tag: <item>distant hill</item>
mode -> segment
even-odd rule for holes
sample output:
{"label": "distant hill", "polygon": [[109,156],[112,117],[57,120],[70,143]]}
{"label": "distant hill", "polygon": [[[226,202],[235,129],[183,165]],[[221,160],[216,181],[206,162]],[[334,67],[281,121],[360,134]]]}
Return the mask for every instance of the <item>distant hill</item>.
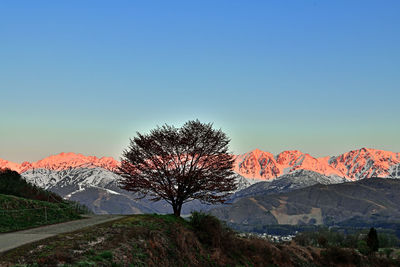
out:
{"label": "distant hill", "polygon": [[365,179],[355,182],[349,182],[338,184],[327,185],[319,184],[285,193],[268,195],[268,187],[265,194],[258,192],[256,196],[250,196],[242,198],[231,205],[212,210],[212,214],[238,228],[250,228],[257,225],[282,224],[299,225],[321,225],[350,224],[354,221],[359,221],[372,223],[380,221],[383,222],[400,221],[400,180],[396,179],[384,179],[373,178],[369,179]]}

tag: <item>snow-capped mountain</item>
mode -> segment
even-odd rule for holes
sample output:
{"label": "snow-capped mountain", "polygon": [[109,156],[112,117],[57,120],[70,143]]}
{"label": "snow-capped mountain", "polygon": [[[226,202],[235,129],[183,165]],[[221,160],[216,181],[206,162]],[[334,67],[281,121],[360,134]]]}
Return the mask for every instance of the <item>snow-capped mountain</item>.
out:
{"label": "snow-capped mountain", "polygon": [[84,187],[95,186],[103,188],[106,188],[111,185],[116,185],[119,178],[119,176],[110,171],[103,168],[95,167],[90,168],[86,167],[79,168],[70,168],[62,170],[40,169],[32,169],[22,173],[22,176],[29,182],[43,188],[47,190],[51,190],[55,188],[61,189],[73,186],[78,189]]}
{"label": "snow-capped mountain", "polygon": [[231,198],[233,202],[241,198],[251,196],[283,193],[311,186],[317,184],[321,184],[325,185],[342,183],[346,181],[346,178],[334,177],[329,177],[313,171],[300,169],[292,172],[288,174],[285,174],[271,181],[265,181],[256,183],[247,187],[242,190],[236,192]]}
{"label": "snow-capped mountain", "polygon": [[292,151],[285,151],[275,156],[268,152],[261,151],[257,149],[247,153],[237,156],[235,167],[235,171],[246,178],[257,178],[263,180],[272,180],[282,175],[293,172],[300,169],[313,171],[327,176],[336,177],[343,177],[350,180],[356,180],[364,178],[377,177],[387,177],[392,176],[390,172],[393,166],[400,163],[400,153],[386,151],[373,149],[362,148],[362,149],[351,151],[338,156],[329,157],[315,158],[310,155],[296,150]]}
{"label": "snow-capped mountain", "polygon": [[[253,194],[260,190],[277,193],[289,190],[306,187],[316,183],[327,184],[342,182],[346,180],[356,180],[375,176],[400,178],[400,153],[365,148],[352,151],[333,157],[315,158],[299,151],[285,151],[275,156],[267,152],[255,150],[236,157],[235,170],[237,174],[238,189],[233,197],[240,197],[241,193],[245,194]],[[110,157],[99,158],[72,153],[60,153],[35,162],[25,162],[20,164],[0,159],[0,168],[8,168],[18,171],[28,181],[38,186],[60,194],[64,198],[78,201],[86,205],[96,213],[135,213],[150,212],[165,213],[169,212],[170,206],[161,201],[154,203],[146,199],[138,200],[137,196],[118,187],[118,175],[112,172],[120,163]],[[208,209],[212,207],[202,204],[198,201],[193,201],[186,204],[183,208],[183,213],[188,213],[194,210]],[[261,181],[269,181],[266,183],[250,186]]]}
{"label": "snow-capped mountain", "polygon": [[[250,184],[262,180],[272,180],[282,175],[290,173],[300,169],[313,171],[331,177],[342,177],[351,180],[355,180],[372,177],[397,177],[399,172],[397,167],[400,163],[400,153],[373,149],[362,148],[345,153],[338,156],[315,158],[308,154],[296,150],[280,152],[277,156],[257,149],[241,155],[236,156],[234,171],[249,180]],[[111,157],[106,157],[98,158],[94,156],[85,156],[81,154],[71,153],[62,153],[50,156],[36,162],[24,162],[20,164],[0,159],[0,168],[8,168],[22,173],[36,169],[55,170],[59,171],[76,168],[100,168],[112,171],[119,165],[119,162]]]}
{"label": "snow-capped mountain", "polygon": [[[56,193],[66,199],[77,201],[87,206],[94,212],[98,214],[121,214],[144,213],[168,213],[172,212],[170,205],[163,201],[154,202],[150,201],[146,198],[139,200],[137,195],[120,188],[118,183],[120,178],[117,174],[103,168],[90,166],[92,167],[70,168],[62,170],[36,169],[32,169],[22,173],[22,175],[28,182]],[[194,210],[206,210],[213,206],[203,204],[198,201],[192,201],[185,204],[182,210],[183,214],[188,213]],[[243,189],[251,184],[249,180],[239,175],[236,177],[239,189]]]}
{"label": "snow-capped mountain", "polygon": [[111,157],[106,157],[98,158],[94,156],[85,156],[81,154],[72,152],[66,153],[62,152],[62,153],[55,155],[50,156],[35,162],[24,162],[20,164],[0,159],[0,168],[8,168],[16,171],[22,173],[32,169],[62,170],[73,168],[80,168],[84,167],[91,168],[100,167],[109,170],[114,170],[118,165],[120,163]]}
{"label": "snow-capped mountain", "polygon": [[341,176],[352,179],[359,179],[373,177],[386,177],[390,176],[390,168],[394,165],[400,164],[400,153],[396,153],[387,151],[373,149],[361,148],[363,149],[351,151],[343,154],[337,157],[331,157],[328,161],[329,165],[333,167],[342,173]]}
{"label": "snow-capped mountain", "polygon": [[157,212],[148,201],[141,201],[133,194],[119,188],[118,183],[119,176],[106,169],[92,166],[86,167],[70,168],[61,170],[47,169],[31,169],[21,174],[28,182],[56,193],[66,199],[77,201],[87,206],[94,212],[98,214],[126,214],[150,212],[150,213]]}

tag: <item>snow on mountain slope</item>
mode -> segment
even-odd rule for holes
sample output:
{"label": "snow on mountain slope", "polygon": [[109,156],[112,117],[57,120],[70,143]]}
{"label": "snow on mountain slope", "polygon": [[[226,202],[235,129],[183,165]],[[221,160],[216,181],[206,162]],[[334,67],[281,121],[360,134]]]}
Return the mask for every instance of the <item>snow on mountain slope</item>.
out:
{"label": "snow on mountain slope", "polygon": [[30,168],[31,166],[32,165],[28,162],[24,162],[20,164],[18,163],[11,162],[6,160],[0,159],[0,169],[10,169],[18,172],[21,173]]}
{"label": "snow on mountain slope", "polygon": [[77,201],[87,206],[94,212],[98,214],[114,214],[151,213],[158,211],[153,209],[150,202],[137,200],[135,195],[119,188],[118,183],[119,176],[110,171],[103,168],[90,166],[92,167],[72,168],[60,170],[38,169],[31,169],[21,174],[28,182],[56,193],[66,199]]}
{"label": "snow on mountain slope", "polygon": [[400,178],[400,164],[395,164],[397,165],[392,165],[389,169],[389,177],[394,178]]}
{"label": "snow on mountain slope", "polygon": [[22,176],[29,182],[43,188],[50,190],[54,188],[63,188],[67,186],[75,185],[80,187],[91,186],[95,186],[99,187],[104,188],[113,183],[117,183],[119,177],[115,174],[105,169],[97,167],[89,168],[71,168],[62,170],[38,169],[32,169],[22,173]]}
{"label": "snow on mountain slope", "polygon": [[313,171],[300,169],[301,170],[296,170],[288,174],[285,174],[271,181],[265,181],[254,184],[244,189],[237,192],[231,197],[231,201],[234,202],[239,199],[244,197],[251,196],[273,194],[277,194],[281,193],[288,192],[298,189],[303,188],[317,184],[322,184],[326,185],[331,184],[343,183],[345,180],[344,178],[336,177],[329,177]]}
{"label": "snow on mountain slope", "polygon": [[98,158],[94,156],[85,156],[81,154],[69,152],[67,153],[62,152],[62,153],[55,155],[50,156],[35,162],[24,162],[21,164],[15,163],[0,159],[0,168],[8,168],[16,171],[22,173],[32,169],[63,170],[73,168],[83,168],[81,167],[93,168],[100,167],[108,170],[112,170],[116,168],[120,163],[111,157],[106,157]]}
{"label": "snow on mountain slope", "polygon": [[[262,151],[257,149],[241,155],[236,156],[234,169],[236,173],[250,180],[251,183],[263,180],[273,180],[282,175],[290,173],[300,169],[313,171],[331,177],[343,177],[351,180],[355,180],[372,177],[384,177],[393,176],[392,173],[393,166],[400,164],[400,153],[391,152],[382,150],[362,148],[358,150],[354,150],[335,157],[329,157],[315,158],[310,155],[297,150],[285,151],[275,156],[271,153]],[[81,154],[69,153],[60,153],[32,163],[26,162],[19,164],[0,159],[0,168],[9,168],[17,171],[21,173],[36,169],[56,170],[61,171],[76,168],[102,168],[108,170],[113,170],[118,166],[119,162],[110,157],[98,158],[94,156],[85,156]]]}
{"label": "snow on mountain slope", "polygon": [[359,150],[351,151],[343,154],[337,157],[333,157],[328,160],[329,165],[340,171],[344,177],[356,180],[364,178],[375,177],[387,177],[390,175],[389,172],[390,167],[396,164],[400,164],[400,153],[396,153],[387,151],[373,149],[363,148]]}
{"label": "snow on mountain slope", "polygon": [[390,176],[390,168],[395,165],[400,163],[400,153],[396,153],[387,151],[363,148],[362,149],[351,151],[335,157],[331,157],[315,158],[309,155],[296,150],[292,151],[285,151],[275,156],[268,152],[264,152],[257,149],[247,153],[240,155],[236,157],[235,171],[246,178],[256,178],[264,180],[272,180],[282,175],[301,169],[314,171],[327,176],[334,177],[343,177],[352,180],[356,180],[364,178],[377,177],[386,177]]}
{"label": "snow on mountain slope", "polygon": [[20,172],[20,166],[21,164],[16,163],[1,159],[0,160],[0,168],[5,169],[10,169]]}
{"label": "snow on mountain slope", "polygon": [[[239,196],[243,189],[251,194],[255,191],[273,192],[278,193],[282,191],[305,187],[316,183],[329,184],[343,181],[343,179],[352,180],[367,178],[374,176],[383,177],[400,177],[400,153],[364,148],[345,153],[336,157],[315,158],[309,155],[296,150],[283,152],[275,156],[267,151],[255,150],[236,157],[235,170],[238,174],[236,180],[239,186],[235,196]],[[138,201],[135,195],[118,187],[118,175],[110,171],[117,167],[119,163],[112,158],[100,158],[72,153],[62,153],[32,163],[26,162],[19,164],[0,159],[0,168],[8,168],[18,171],[30,182],[38,186],[52,191],[68,199],[78,201],[86,205],[97,213],[130,213],[151,212],[166,213],[170,207],[162,201],[154,203],[145,199]],[[192,201],[183,206],[183,212],[189,212],[195,210],[208,209],[213,206],[206,206],[197,201]],[[266,183],[251,185],[261,181],[269,181]]]}
{"label": "snow on mountain slope", "polygon": [[311,170],[326,175],[343,176],[340,172],[329,165],[325,158],[320,159],[314,158],[308,154],[306,154],[296,150],[290,151],[285,151],[275,156],[268,152],[264,152],[257,149],[239,156],[236,159],[235,171],[247,178],[252,177],[264,180],[272,180],[284,174],[290,173],[299,169]]}
{"label": "snow on mountain slope", "polygon": [[55,155],[53,155],[38,161],[31,164],[32,168],[39,169],[63,170],[64,169],[81,167],[86,166],[100,167],[108,170],[112,170],[117,167],[119,163],[114,159],[110,157],[106,157],[98,158],[94,156],[85,156],[81,154],[76,154],[71,152],[69,153],[62,153]]}
{"label": "snow on mountain slope", "polygon": [[283,171],[280,164],[277,163],[273,155],[273,154],[256,149],[250,152],[237,156],[235,160],[235,165],[234,170],[239,174],[247,178],[267,179],[267,180],[275,178],[279,176]]}
{"label": "snow on mountain slope", "polygon": [[[107,213],[112,214],[151,213],[168,213],[172,212],[171,207],[165,201],[153,202],[146,199],[138,200],[137,195],[119,188],[118,184],[119,176],[112,172],[99,167],[93,168],[72,168],[61,170],[35,169],[27,171],[21,174],[28,182],[56,193],[66,199],[77,201],[87,206],[96,213],[101,214]],[[211,208],[211,205],[206,205],[197,201],[190,201],[184,205],[182,212],[189,213],[194,210],[205,210]],[[236,180],[239,186],[238,190],[246,188],[251,184],[251,180],[245,178],[237,174]]]}

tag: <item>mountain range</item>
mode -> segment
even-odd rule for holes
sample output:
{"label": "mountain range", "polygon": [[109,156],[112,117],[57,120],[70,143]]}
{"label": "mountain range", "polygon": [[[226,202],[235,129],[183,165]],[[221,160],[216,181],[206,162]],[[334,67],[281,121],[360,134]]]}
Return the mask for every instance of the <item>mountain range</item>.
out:
{"label": "mountain range", "polygon": [[[238,189],[231,197],[229,202],[233,203],[242,198],[260,195],[284,193],[318,184],[333,184],[373,177],[400,177],[400,153],[363,148],[358,150],[351,151],[338,156],[319,158],[315,158],[299,151],[285,151],[275,156],[268,152],[261,151],[257,149],[244,154],[235,156],[235,165],[234,169],[237,174]],[[100,158],[73,153],[61,153],[33,162],[24,162],[20,164],[0,159],[0,168],[8,168],[19,172],[25,179],[31,183],[54,192],[67,199],[74,200],[86,205],[96,213],[120,213],[124,214],[137,213],[170,213],[170,207],[164,201],[152,202],[146,199],[138,200],[136,195],[119,188],[118,176],[112,172],[119,165],[118,161],[110,157],[104,157]],[[189,213],[194,210],[208,210],[216,207],[203,204],[195,200],[183,205],[183,213]]]}
{"label": "mountain range", "polygon": [[24,162],[20,164],[9,161],[0,158],[0,168],[6,168],[22,173],[32,169],[64,170],[65,169],[77,168],[86,167],[98,167],[103,168],[109,170],[113,170],[119,165],[118,161],[111,157],[106,157],[98,158],[95,156],[85,156],[81,154],[72,152],[66,153],[62,152],[62,153],[55,155],[50,156],[35,162]]}
{"label": "mountain range", "polygon": [[[336,177],[341,177],[351,180],[358,180],[363,178],[376,177],[397,177],[400,173],[400,153],[393,152],[375,149],[362,148],[358,150],[353,150],[337,156],[316,158],[306,153],[295,150],[284,151],[276,155],[258,149],[239,155],[235,156],[235,172],[248,179],[267,180],[272,180],[282,175],[290,173],[300,169],[313,171],[327,176]],[[92,168],[97,167],[112,171],[119,165],[119,162],[111,157],[106,157],[98,158],[94,156],[87,156],[70,152],[50,156],[35,162],[24,162],[20,164],[0,159],[0,168],[8,168],[21,173],[34,169],[63,170],[73,168],[78,168],[85,167]]]}
{"label": "mountain range", "polygon": [[358,180],[363,178],[378,177],[385,177],[398,176],[400,168],[400,153],[374,149],[362,148],[358,150],[354,150],[337,156],[315,158],[310,155],[297,150],[289,151],[284,151],[276,155],[256,149],[250,152],[240,155],[236,157],[235,171],[239,174],[247,178],[256,178],[264,180],[272,180],[280,176],[300,169],[309,170],[328,176],[333,176],[342,177],[351,180]]}
{"label": "mountain range", "polygon": [[400,221],[400,179],[389,179],[371,178],[353,182],[348,182],[337,184],[319,184],[279,194],[271,194],[267,189],[262,193],[242,197],[231,205],[213,209],[211,213],[237,229],[246,230],[251,230],[258,226],[278,224],[291,225],[338,225],[349,226],[375,224],[381,223],[388,224]]}

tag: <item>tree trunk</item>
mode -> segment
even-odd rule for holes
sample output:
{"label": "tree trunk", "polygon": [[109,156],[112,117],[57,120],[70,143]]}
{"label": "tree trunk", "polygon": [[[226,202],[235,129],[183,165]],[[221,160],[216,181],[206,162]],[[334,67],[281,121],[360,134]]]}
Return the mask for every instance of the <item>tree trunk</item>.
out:
{"label": "tree trunk", "polygon": [[178,204],[173,205],[173,211],[175,216],[180,217],[181,212],[182,204],[176,203]]}

